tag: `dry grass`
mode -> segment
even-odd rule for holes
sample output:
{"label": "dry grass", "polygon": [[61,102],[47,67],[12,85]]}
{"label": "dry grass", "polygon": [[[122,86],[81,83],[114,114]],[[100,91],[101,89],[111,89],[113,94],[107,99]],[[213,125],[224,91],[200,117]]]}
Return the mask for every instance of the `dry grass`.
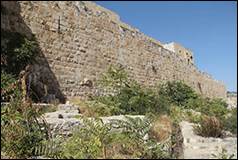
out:
{"label": "dry grass", "polygon": [[213,117],[208,116],[204,116],[202,119],[202,121],[198,124],[200,125],[194,126],[194,129],[195,133],[201,136],[206,137],[222,137],[223,135],[223,131],[222,133],[223,128],[221,123],[216,117],[212,116]]}
{"label": "dry grass", "polygon": [[170,118],[166,115],[161,115],[158,119],[154,121],[151,128],[149,132],[149,136],[157,140],[158,142],[166,140],[171,135],[172,131],[172,123]]}

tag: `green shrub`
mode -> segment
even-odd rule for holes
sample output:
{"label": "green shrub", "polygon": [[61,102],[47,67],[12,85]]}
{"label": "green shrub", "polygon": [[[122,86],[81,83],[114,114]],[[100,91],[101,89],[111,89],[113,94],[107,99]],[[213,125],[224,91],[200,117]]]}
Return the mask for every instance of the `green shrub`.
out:
{"label": "green shrub", "polygon": [[165,110],[165,106],[166,105],[162,106],[163,103],[162,102],[153,90],[144,88],[142,88],[137,84],[131,84],[130,87],[123,87],[120,91],[120,93],[115,96],[116,103],[120,105],[118,107],[124,112],[121,114],[144,114],[148,112],[156,112],[158,113],[163,111],[164,108]]}
{"label": "green shrub", "polygon": [[[128,138],[124,138],[124,140],[128,139],[127,140],[125,144],[129,143],[130,144],[134,144],[130,147],[125,149],[128,150],[126,151],[131,150],[132,157],[129,158],[133,158],[152,159],[170,158],[170,153],[169,151],[164,149],[164,144],[159,143],[154,139],[150,138],[146,139],[146,135],[149,135],[150,130],[152,121],[150,119],[144,118],[144,119],[137,117],[138,118],[133,118],[125,115],[126,121],[120,120],[114,120],[113,119],[112,124],[115,128],[119,128],[123,129],[122,135],[123,134]],[[132,150],[129,148],[133,148]]]}
{"label": "green shrub", "polygon": [[201,97],[203,96],[197,96],[196,98],[192,98],[188,99],[185,105],[184,104],[184,108],[188,109],[192,109],[198,111],[202,111],[202,109],[208,108],[208,99],[206,98]]}
{"label": "green shrub", "polygon": [[17,93],[18,95],[19,90],[18,86],[16,84],[16,80],[14,76],[10,74],[8,74],[5,72],[1,71],[1,102],[4,101],[10,101],[10,99],[13,99],[16,95]]}
{"label": "green shrub", "polygon": [[[105,96],[103,97],[98,97],[98,99],[97,100],[87,101],[86,103],[88,107],[88,110],[90,110],[91,116],[95,117],[104,116],[117,115],[121,113],[120,109],[115,104],[111,103],[110,98],[110,96]],[[85,115],[87,115],[86,113]],[[88,116],[90,116],[89,114]]]}
{"label": "green shrub", "polygon": [[173,106],[170,108],[169,115],[173,121],[173,122],[177,124],[183,120],[185,119],[185,115],[182,108],[177,106]]}
{"label": "green shrub", "polygon": [[[148,132],[150,127],[150,121],[138,118],[134,118],[126,117],[127,121],[115,120],[108,124],[104,124],[101,119],[83,119],[83,127],[78,128],[74,131],[72,136],[64,141],[59,148],[57,153],[50,155],[57,155],[61,158],[82,159],[93,158],[142,158],[169,158],[169,153],[163,150],[163,146],[150,139],[143,139]],[[116,130],[120,128],[120,131]]]}
{"label": "green shrub", "polygon": [[174,107],[171,107],[169,115],[170,115],[170,116],[173,120],[173,122],[177,124],[183,120],[190,121],[188,122],[195,123],[199,123],[202,119],[203,114],[195,113],[194,114],[193,110],[184,109],[180,107],[176,106],[172,106]]}
{"label": "green shrub", "polygon": [[222,137],[223,135],[223,128],[221,122],[215,117],[204,116],[198,125],[195,125],[194,128],[195,133],[201,136],[206,137]]}
{"label": "green shrub", "polygon": [[120,90],[121,88],[126,86],[129,87],[129,83],[128,76],[124,69],[120,67],[116,67],[111,65],[108,69],[106,73],[104,73],[98,82],[97,81],[98,86],[102,87],[108,90],[109,91],[114,92]]}
{"label": "green shrub", "polygon": [[84,126],[77,130],[73,132],[73,136],[69,138],[66,142],[63,147],[63,156],[68,157],[76,159],[86,159],[91,158],[89,159],[103,157],[103,153],[105,153],[105,147],[109,142],[110,138],[109,136],[110,126],[108,125],[104,125],[102,121],[100,119],[96,119],[95,122],[92,120],[87,120],[85,118],[83,122]]}
{"label": "green shrub", "polygon": [[223,124],[225,129],[232,132],[232,133],[237,134],[237,108],[233,108],[235,109],[232,109],[230,114],[231,114],[230,116],[226,117]]}
{"label": "green shrub", "polygon": [[21,72],[20,71],[24,69],[27,64],[31,63],[34,59],[37,53],[37,45],[35,40],[30,40],[28,39],[23,35],[17,32],[10,32],[3,30],[1,30],[1,40],[5,42],[5,44],[3,45],[1,45],[1,55],[2,53],[4,58],[5,56],[6,64],[1,64],[2,69],[8,73],[15,74],[13,75],[17,75]]}
{"label": "green shrub", "polygon": [[191,110],[187,110],[183,111],[185,112],[186,121],[187,120],[192,123],[199,123],[202,119],[202,114],[196,113],[195,113]]}
{"label": "green shrub", "polygon": [[202,108],[201,111],[203,113],[205,113],[209,115],[210,116],[215,116],[221,120],[223,120],[225,115],[228,113],[227,105],[225,101],[221,99],[216,99],[218,98],[214,99],[213,99],[208,102],[208,108]]}
{"label": "green shrub", "polygon": [[66,141],[67,138],[60,135],[56,135],[56,136],[46,140],[42,140],[42,142],[38,145],[34,146],[34,155],[38,156],[42,156],[46,158],[60,159],[64,158],[64,159],[69,158],[71,157],[64,157],[62,153],[63,153],[63,148],[62,144]]}
{"label": "green shrub", "polygon": [[6,155],[11,157],[14,158],[27,158],[34,155],[34,147],[40,144],[42,140],[47,139],[48,135],[46,131],[47,127],[46,124],[40,124],[37,118],[39,118],[39,115],[35,108],[30,104],[23,104],[21,100],[21,98],[15,98],[9,103],[11,104],[1,107],[1,144],[2,146],[1,151],[2,151],[7,154]]}
{"label": "green shrub", "polygon": [[168,99],[165,97],[161,96],[159,97],[157,93],[152,89],[143,87],[138,84],[137,82],[133,81],[129,81],[125,71],[123,69],[111,66],[106,74],[105,73],[99,82],[99,86],[103,87],[111,91],[113,94],[105,96],[94,97],[94,100],[104,104],[108,107],[111,108],[112,114],[145,114],[149,112],[163,113],[167,111],[170,105]]}
{"label": "green shrub", "polygon": [[178,106],[184,106],[186,104],[187,100],[196,98],[198,96],[192,88],[181,81],[174,81],[170,82],[170,81],[160,85],[159,88],[159,95],[162,95],[169,98],[171,102]]}
{"label": "green shrub", "polygon": [[194,110],[202,113],[209,116],[214,116],[218,118],[219,118],[219,120],[223,121],[225,116],[228,112],[227,105],[225,101],[221,99],[217,98],[213,99],[208,98],[204,98],[200,96],[196,97],[198,98],[193,98],[189,99],[185,105],[185,108],[192,109]]}

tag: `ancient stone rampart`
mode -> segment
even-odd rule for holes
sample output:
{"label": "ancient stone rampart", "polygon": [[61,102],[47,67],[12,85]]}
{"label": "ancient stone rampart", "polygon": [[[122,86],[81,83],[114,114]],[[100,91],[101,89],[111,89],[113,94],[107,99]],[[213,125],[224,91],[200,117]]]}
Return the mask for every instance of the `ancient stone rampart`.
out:
{"label": "ancient stone rampart", "polygon": [[[1,5],[8,11],[1,15],[1,29],[16,31],[27,35],[30,30],[36,37],[44,57],[47,61],[50,68],[54,74],[62,93],[68,97],[75,96],[82,96],[86,93],[94,92],[93,87],[82,86],[81,83],[85,78],[94,82],[100,77],[100,74],[106,71],[110,64],[123,66],[132,78],[145,85],[152,86],[159,82],[174,80],[183,80],[198,92],[209,97],[226,97],[226,88],[222,83],[215,80],[198,70],[195,65],[189,64],[180,56],[164,48],[160,42],[145,35],[138,30],[120,21],[119,16],[113,12],[99,6],[92,2],[70,2],[64,1],[60,2],[34,1],[26,1],[12,2],[1,2]],[[42,79],[47,79],[44,83],[48,85],[48,93],[55,94],[54,85],[51,85],[51,81],[47,74],[43,74]],[[40,74],[44,73],[44,64],[39,64],[35,66],[35,72]],[[22,19],[20,22],[15,12],[18,12]],[[14,8],[18,4],[18,9]]]}

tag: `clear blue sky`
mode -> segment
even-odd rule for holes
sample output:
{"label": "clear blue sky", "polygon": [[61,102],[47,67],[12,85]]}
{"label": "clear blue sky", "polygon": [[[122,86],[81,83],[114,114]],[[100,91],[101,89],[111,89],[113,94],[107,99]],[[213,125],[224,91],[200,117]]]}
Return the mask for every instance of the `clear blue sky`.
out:
{"label": "clear blue sky", "polygon": [[151,2],[141,1],[136,2],[128,1],[96,1],[96,3],[117,13],[122,21],[130,25],[139,29],[139,30],[147,35],[164,43],[174,41],[179,43],[193,51],[196,65],[200,70],[209,73],[213,78],[223,82],[229,91],[237,91],[237,19],[237,2],[220,2],[216,1],[210,2],[181,2],[149,1]]}

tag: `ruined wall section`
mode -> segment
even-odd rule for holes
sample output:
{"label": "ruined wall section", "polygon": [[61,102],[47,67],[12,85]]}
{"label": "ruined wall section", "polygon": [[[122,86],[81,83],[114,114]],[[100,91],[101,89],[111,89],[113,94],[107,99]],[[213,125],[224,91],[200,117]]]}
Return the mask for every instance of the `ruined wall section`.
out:
{"label": "ruined wall section", "polygon": [[161,82],[172,80],[183,80],[197,91],[209,97],[226,97],[226,91],[225,86],[221,83],[216,81],[200,72],[195,66],[187,64],[182,57],[162,47],[161,43],[145,35],[138,30],[120,21],[119,16],[114,13],[91,2],[28,2],[19,2],[21,9],[21,14],[25,22],[36,36],[52,70],[55,74],[60,85],[62,92],[69,97],[72,96],[81,96],[89,92],[96,91],[80,84],[85,77],[94,82],[100,77],[101,73],[105,72],[109,66],[111,64],[124,66],[130,76],[142,84],[149,86],[155,85],[158,81]]}

